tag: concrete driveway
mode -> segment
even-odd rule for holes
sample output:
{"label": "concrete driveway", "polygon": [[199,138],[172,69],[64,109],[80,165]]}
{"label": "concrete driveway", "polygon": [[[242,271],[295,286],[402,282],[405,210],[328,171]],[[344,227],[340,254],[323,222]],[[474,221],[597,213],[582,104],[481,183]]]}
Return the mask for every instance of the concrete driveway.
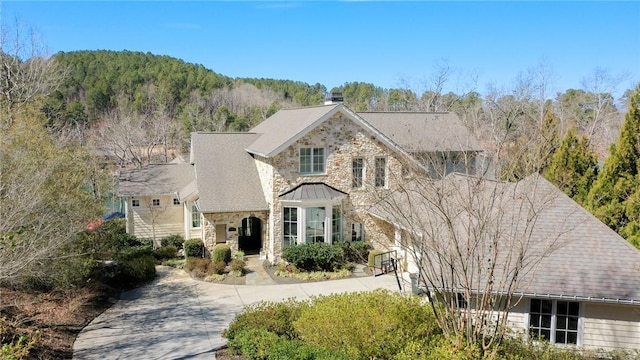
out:
{"label": "concrete driveway", "polygon": [[215,359],[215,350],[226,343],[221,334],[234,317],[246,305],[264,301],[279,301],[290,298],[307,299],[311,296],[347,292],[366,291],[382,288],[398,292],[398,286],[394,275],[363,277],[301,284],[241,286],[214,284],[194,280],[182,271],[166,267],[159,267],[156,280],[147,286],[123,293],[119,301],[91,322],[79,335],[74,344],[74,359]]}

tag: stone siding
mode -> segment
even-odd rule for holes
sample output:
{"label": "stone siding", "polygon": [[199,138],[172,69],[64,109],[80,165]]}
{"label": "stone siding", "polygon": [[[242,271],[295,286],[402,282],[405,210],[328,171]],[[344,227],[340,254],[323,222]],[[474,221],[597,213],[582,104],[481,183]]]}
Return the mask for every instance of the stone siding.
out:
{"label": "stone siding", "polygon": [[[244,211],[242,212],[216,213],[207,213],[203,214],[204,221],[203,225],[204,233],[204,243],[207,250],[211,251],[217,242],[216,235],[216,224],[225,224],[227,228],[227,236],[224,242],[230,246],[233,252],[238,251],[238,230],[242,224],[242,219],[254,216],[261,221],[261,247],[264,251],[268,242],[268,211]],[[228,231],[233,227],[237,231]]]}
{"label": "stone siding", "polygon": [[[402,165],[395,155],[396,153],[383,144],[372,134],[341,113],[337,113],[272,159],[259,159],[265,163],[272,166],[273,184],[272,199],[267,200],[269,204],[273,204],[271,214],[273,218],[273,248],[269,249],[273,257],[278,258],[281,252],[282,244],[282,206],[277,196],[302,183],[322,182],[350,195],[342,201],[343,221],[343,239],[351,240],[351,227],[353,223],[364,223],[366,239],[375,246],[389,241],[388,237],[364,210],[373,204],[380,192],[387,193],[387,189],[378,189],[374,187],[374,163],[376,157],[386,157],[387,177],[387,188],[393,188],[401,177]],[[325,147],[326,166],[324,175],[299,175],[299,150],[303,147]],[[352,158],[363,158],[365,163],[364,184],[361,188],[352,188]],[[262,174],[268,174],[264,169]]]}

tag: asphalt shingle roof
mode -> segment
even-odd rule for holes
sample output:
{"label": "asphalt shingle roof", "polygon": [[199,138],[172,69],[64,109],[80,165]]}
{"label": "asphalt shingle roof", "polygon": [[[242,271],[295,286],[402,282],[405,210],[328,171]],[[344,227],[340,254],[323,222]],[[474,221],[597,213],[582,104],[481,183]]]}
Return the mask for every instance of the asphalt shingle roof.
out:
{"label": "asphalt shingle roof", "polygon": [[[429,246],[438,247],[438,252],[444,252],[457,241],[479,240],[479,234],[469,234],[469,229],[480,229],[475,225],[468,227],[470,218],[478,224],[485,220],[483,231],[488,245],[492,236],[497,236],[499,253],[496,262],[496,279],[506,275],[503,265],[509,261],[509,249],[516,248],[525,241],[527,265],[520,275],[520,282],[515,292],[526,295],[628,303],[640,301],[640,252],[624,239],[539,175],[533,175],[518,183],[497,182],[453,174],[442,180],[434,180],[427,188],[440,190],[440,198],[426,193],[423,186],[408,186],[406,192],[393,194],[389,199],[373,206],[369,211],[373,215],[412,231],[423,230],[426,238],[435,239]],[[485,288],[486,280],[481,280],[474,286],[478,292]],[[484,247],[480,246],[474,256],[467,258],[467,264],[480,255]],[[452,233],[457,235],[453,241]]]}
{"label": "asphalt shingle roof", "polygon": [[122,170],[119,179],[119,194],[122,196],[135,196],[164,195],[177,194],[179,190],[188,186],[195,178],[193,166],[184,162],[174,162],[166,164],[151,164],[141,169],[130,169]]}
{"label": "asphalt shingle roof", "polygon": [[267,206],[254,160],[245,149],[258,138],[259,134],[249,133],[192,133],[192,161],[195,165],[197,187],[199,195],[198,205],[202,212],[226,212],[268,210]]}
{"label": "asphalt shingle roof", "polygon": [[276,155],[279,149],[294,141],[299,137],[305,134],[332,114],[340,106],[339,104],[321,106],[291,109],[284,109],[279,111],[249,131],[252,133],[262,134],[255,141],[247,146],[247,151],[267,157]]}
{"label": "asphalt shingle roof", "polygon": [[406,151],[411,152],[424,151],[428,152],[443,151],[482,151],[481,147],[455,114],[451,113],[405,112],[359,112],[358,115],[378,130],[387,136]]}

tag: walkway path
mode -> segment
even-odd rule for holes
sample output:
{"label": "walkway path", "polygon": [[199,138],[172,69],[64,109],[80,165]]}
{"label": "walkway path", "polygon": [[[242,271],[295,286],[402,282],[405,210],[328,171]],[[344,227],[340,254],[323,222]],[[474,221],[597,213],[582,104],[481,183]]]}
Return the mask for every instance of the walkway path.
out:
{"label": "walkway path", "polygon": [[361,277],[339,280],[283,285],[249,285],[239,286],[215,284],[193,280],[183,271],[159,266],[157,279],[149,285],[122,294],[121,300],[90,323],[79,335],[74,345],[74,359],[215,359],[215,350],[225,344],[222,333],[234,316],[246,305],[264,301],[280,301],[290,298],[307,299],[311,296],[345,292],[368,291],[380,288],[399,291],[394,275],[386,275],[378,277]]}

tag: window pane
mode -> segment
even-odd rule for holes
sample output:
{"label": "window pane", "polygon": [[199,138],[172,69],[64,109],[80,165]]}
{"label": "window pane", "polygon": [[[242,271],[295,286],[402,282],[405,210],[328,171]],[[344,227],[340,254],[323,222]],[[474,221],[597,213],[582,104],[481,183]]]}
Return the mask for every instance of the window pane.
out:
{"label": "window pane", "polygon": [[197,228],[201,226],[200,219],[200,214],[196,206],[197,205],[192,205],[191,210],[192,222],[192,226],[193,228]]}
{"label": "window pane", "polygon": [[563,301],[558,301],[557,304],[557,314],[561,314],[566,315],[568,310],[568,303]]}
{"label": "window pane", "polygon": [[556,331],[556,337],[555,342],[559,344],[565,344],[566,342],[565,335],[566,335],[564,331]]}
{"label": "window pane", "polygon": [[386,158],[376,158],[375,161],[375,186],[378,187],[385,187],[386,185]]}
{"label": "window pane", "polygon": [[321,207],[312,207],[306,209],[305,239],[307,243],[320,242],[325,242],[324,234],[325,208]]}
{"label": "window pane", "polygon": [[553,303],[551,300],[541,300],[541,312],[546,314],[550,314],[552,313]]}
{"label": "window pane", "polygon": [[310,173],[311,171],[311,149],[309,148],[301,148],[300,151],[300,173]]}
{"label": "window pane", "polygon": [[566,344],[577,344],[577,332],[568,332],[567,335]]}
{"label": "window pane", "polygon": [[551,315],[541,315],[541,327],[550,329],[551,327]]}
{"label": "window pane", "polygon": [[323,173],[324,171],[324,148],[314,148],[313,165],[313,172],[316,173]]}
{"label": "window pane", "polygon": [[578,327],[578,317],[573,317],[573,316],[568,318],[568,322],[567,329],[577,331]]}
{"label": "window pane", "polygon": [[540,326],[540,315],[536,314],[532,314],[531,316],[530,314],[531,319],[530,323],[530,327],[537,328]]}
{"label": "window pane", "polygon": [[530,312],[534,312],[539,313],[541,305],[540,304],[540,300],[538,299],[531,299],[531,301]]}
{"label": "window pane", "polygon": [[357,158],[352,160],[352,187],[356,188],[361,187],[362,187],[363,183],[363,181],[364,159],[360,158]]}
{"label": "window pane", "polygon": [[550,337],[551,332],[549,331],[551,330],[543,330],[540,332],[540,336],[545,339],[548,340],[552,339]]}
{"label": "window pane", "polygon": [[566,316],[560,316],[560,315],[556,317],[556,328],[562,330],[567,329],[567,320]]}
{"label": "window pane", "polygon": [[363,224],[359,223],[353,223],[352,226],[352,234],[351,241],[363,241],[365,240],[364,235],[364,228]]}
{"label": "window pane", "polygon": [[284,207],[283,234],[283,247],[294,246],[297,242],[297,208],[293,207]]}
{"label": "window pane", "polygon": [[338,205],[332,208],[332,242],[342,242],[342,220],[341,209]]}
{"label": "window pane", "polygon": [[568,314],[571,315],[578,316],[579,314],[579,303],[577,302],[569,302],[569,310]]}

